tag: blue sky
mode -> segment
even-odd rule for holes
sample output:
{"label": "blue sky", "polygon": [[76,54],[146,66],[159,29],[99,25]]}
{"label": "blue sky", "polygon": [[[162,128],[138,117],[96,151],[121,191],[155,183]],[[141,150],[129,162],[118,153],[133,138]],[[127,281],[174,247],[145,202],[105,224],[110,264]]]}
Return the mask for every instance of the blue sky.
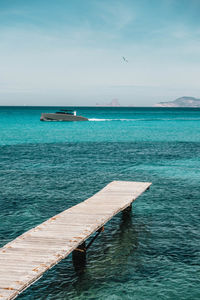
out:
{"label": "blue sky", "polygon": [[[0,0],[0,105],[92,105],[109,102],[113,99],[118,99],[121,105],[150,106],[157,102],[172,100],[182,95],[200,97],[200,22],[199,18],[200,6],[200,0],[106,0]],[[127,58],[128,63],[122,60],[123,55]]]}

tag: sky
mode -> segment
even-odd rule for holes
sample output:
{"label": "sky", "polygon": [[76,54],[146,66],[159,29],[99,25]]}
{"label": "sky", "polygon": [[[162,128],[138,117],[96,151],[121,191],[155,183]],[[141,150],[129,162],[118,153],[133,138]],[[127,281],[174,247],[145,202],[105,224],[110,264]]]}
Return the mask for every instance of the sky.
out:
{"label": "sky", "polygon": [[182,96],[191,96],[200,98],[200,20],[199,16],[200,8],[200,0],[37,0],[0,0],[0,105],[86,105],[106,104],[117,98],[121,105],[127,106],[149,106],[162,101],[171,101]]}

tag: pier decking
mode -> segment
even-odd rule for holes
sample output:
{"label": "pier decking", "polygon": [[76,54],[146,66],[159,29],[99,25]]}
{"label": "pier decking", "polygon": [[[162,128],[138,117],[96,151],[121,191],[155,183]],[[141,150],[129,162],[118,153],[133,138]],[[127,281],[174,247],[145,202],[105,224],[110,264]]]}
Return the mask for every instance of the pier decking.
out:
{"label": "pier decking", "polygon": [[130,206],[135,199],[148,189],[152,183],[144,182],[113,181],[92,197],[70,208],[51,218],[34,228],[26,232],[0,249],[0,300],[4,300],[13,299],[29,286],[41,277],[43,273],[52,267],[66,257],[88,238],[92,234],[98,230],[114,216],[125,209]]}

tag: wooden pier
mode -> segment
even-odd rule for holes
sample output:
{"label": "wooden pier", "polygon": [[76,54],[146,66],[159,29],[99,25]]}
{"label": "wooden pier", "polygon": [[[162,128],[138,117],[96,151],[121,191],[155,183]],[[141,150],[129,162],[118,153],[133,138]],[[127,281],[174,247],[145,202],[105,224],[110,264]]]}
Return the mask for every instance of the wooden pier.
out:
{"label": "wooden pier", "polygon": [[68,256],[71,252],[75,253],[85,253],[87,247],[85,241],[95,232],[100,233],[104,225],[114,216],[121,211],[126,211],[131,205],[134,200],[150,187],[151,183],[144,182],[113,181],[92,197],[74,206],[51,218],[34,228],[26,232],[0,249],[0,300],[13,299],[41,277],[43,273],[55,265],[60,261]]}

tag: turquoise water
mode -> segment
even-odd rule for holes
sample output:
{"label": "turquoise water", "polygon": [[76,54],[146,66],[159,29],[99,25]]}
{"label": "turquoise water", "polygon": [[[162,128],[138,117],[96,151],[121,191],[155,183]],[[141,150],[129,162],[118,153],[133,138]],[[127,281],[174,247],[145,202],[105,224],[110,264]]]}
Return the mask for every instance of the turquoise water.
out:
{"label": "turquoise water", "polygon": [[130,218],[124,220],[120,213],[106,225],[105,230],[88,251],[86,266],[82,273],[76,273],[73,267],[71,255],[45,274],[40,280],[24,292],[18,299],[59,299],[79,299],[83,300],[106,299],[112,300],[125,299],[143,300],[166,299],[200,299],[199,285],[200,281],[199,259],[200,205],[200,109],[124,108],[104,108],[76,107],[77,114],[90,118],[89,122],[39,122],[41,112],[55,112],[58,108],[53,107],[0,107],[0,205],[0,247],[20,234],[59,212],[88,198],[112,180],[152,181],[152,188],[135,201]]}

